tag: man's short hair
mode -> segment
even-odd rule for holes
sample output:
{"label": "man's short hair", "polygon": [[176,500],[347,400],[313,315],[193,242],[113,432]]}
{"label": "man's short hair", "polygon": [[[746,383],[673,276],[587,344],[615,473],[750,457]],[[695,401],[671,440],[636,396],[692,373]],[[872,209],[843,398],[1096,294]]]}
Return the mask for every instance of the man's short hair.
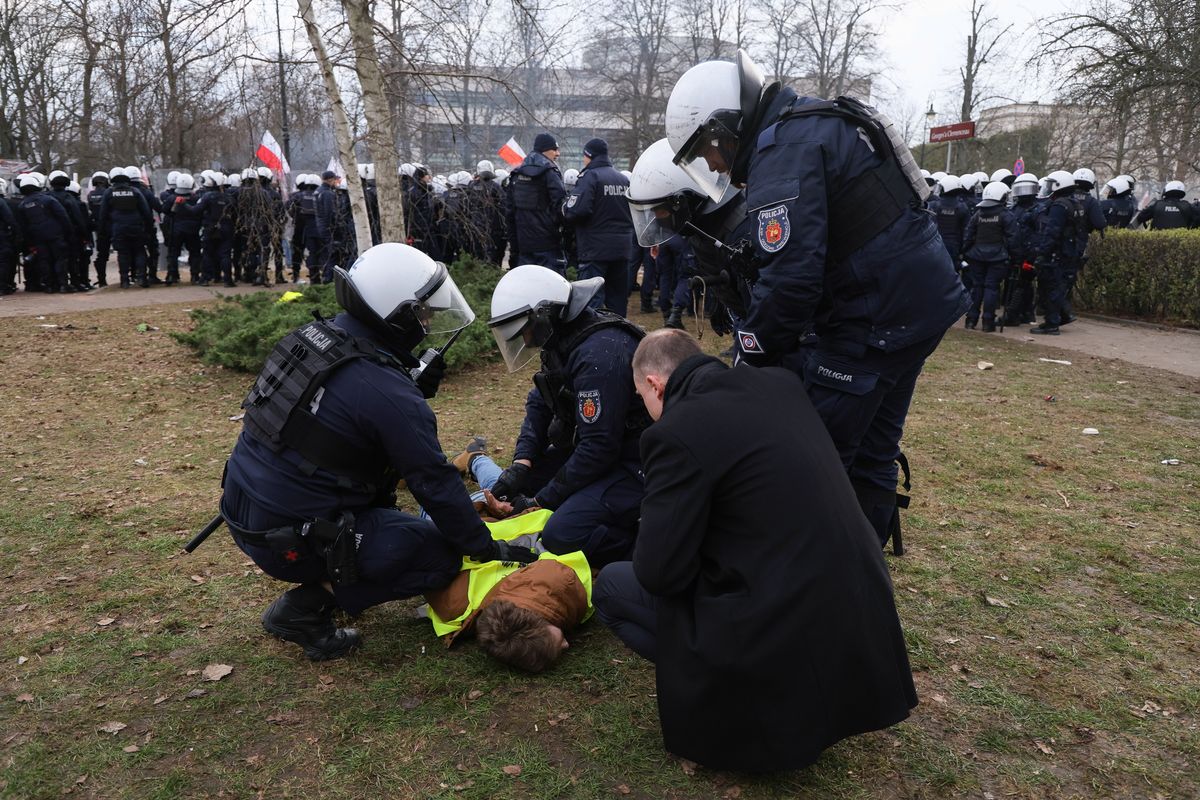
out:
{"label": "man's short hair", "polygon": [[668,379],[682,362],[693,356],[704,354],[697,340],[684,330],[664,328],[648,334],[640,343],[633,357],[632,366],[635,379],[641,379],[650,374],[655,374]]}
{"label": "man's short hair", "polygon": [[531,673],[541,673],[558,659],[561,648],[552,637],[547,620],[534,612],[517,606],[510,602],[498,600],[482,610],[476,619],[475,626],[477,639],[485,652],[503,663]]}

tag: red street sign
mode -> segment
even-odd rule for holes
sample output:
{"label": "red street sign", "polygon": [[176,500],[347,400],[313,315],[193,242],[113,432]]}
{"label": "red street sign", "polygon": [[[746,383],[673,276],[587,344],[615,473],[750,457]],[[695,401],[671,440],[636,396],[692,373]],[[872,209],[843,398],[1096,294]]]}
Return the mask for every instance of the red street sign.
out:
{"label": "red street sign", "polygon": [[975,138],[975,121],[966,121],[949,125],[932,127],[929,131],[929,143],[936,143]]}

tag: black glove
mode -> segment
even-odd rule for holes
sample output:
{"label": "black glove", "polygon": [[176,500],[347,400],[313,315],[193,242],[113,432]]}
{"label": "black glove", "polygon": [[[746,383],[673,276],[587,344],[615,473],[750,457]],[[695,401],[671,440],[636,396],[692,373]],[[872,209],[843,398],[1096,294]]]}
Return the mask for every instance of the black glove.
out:
{"label": "black glove", "polygon": [[491,489],[494,496],[506,500],[510,497],[515,497],[521,493],[530,470],[529,466],[519,463],[513,463],[510,467],[503,471]]}
{"label": "black glove", "polygon": [[522,495],[518,495],[510,501],[513,514],[519,514],[528,510],[540,507],[536,499]]}
{"label": "black glove", "polygon": [[710,325],[714,333],[718,336],[724,336],[730,334],[733,330],[727,307],[722,301],[718,300],[714,305],[710,318]]}
{"label": "black glove", "polygon": [[487,552],[471,557],[478,562],[496,561],[526,564],[538,560],[538,554],[529,548],[523,546],[510,544],[509,542],[493,540]]}
{"label": "black glove", "polygon": [[425,367],[416,380],[416,384],[426,399],[433,398],[436,394],[439,386],[446,373],[446,364],[443,356],[438,353]]}

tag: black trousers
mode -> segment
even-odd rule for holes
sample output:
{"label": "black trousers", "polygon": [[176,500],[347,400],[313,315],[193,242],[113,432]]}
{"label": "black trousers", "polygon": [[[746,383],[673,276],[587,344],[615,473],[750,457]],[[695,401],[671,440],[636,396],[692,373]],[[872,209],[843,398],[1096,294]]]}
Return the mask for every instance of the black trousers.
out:
{"label": "black trousers", "polygon": [[593,602],[597,616],[622,642],[639,655],[652,662],[656,661],[657,649],[656,635],[657,613],[657,599],[643,588],[637,580],[630,561],[613,562],[602,570],[593,587]]}

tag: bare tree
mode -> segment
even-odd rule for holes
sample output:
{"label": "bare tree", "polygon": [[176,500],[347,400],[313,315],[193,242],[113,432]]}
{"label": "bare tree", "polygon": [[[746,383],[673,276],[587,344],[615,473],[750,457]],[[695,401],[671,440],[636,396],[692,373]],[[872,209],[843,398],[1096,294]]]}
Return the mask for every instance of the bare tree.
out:
{"label": "bare tree", "polygon": [[960,120],[970,120],[982,101],[987,100],[983,73],[985,68],[992,63],[993,54],[1000,43],[1012,30],[1012,24],[999,30],[999,20],[994,16],[988,16],[987,0],[973,0],[970,12],[971,22],[971,32],[967,37],[964,67],[959,70],[962,83],[962,94]]}
{"label": "bare tree", "polygon": [[767,47],[771,55],[770,65],[776,79],[806,78],[810,85],[807,90],[820,97],[833,97],[850,91],[855,79],[869,77],[865,66],[875,56],[878,33],[868,17],[875,12],[891,6],[877,0],[762,0],[760,15],[767,21],[769,36]]}

